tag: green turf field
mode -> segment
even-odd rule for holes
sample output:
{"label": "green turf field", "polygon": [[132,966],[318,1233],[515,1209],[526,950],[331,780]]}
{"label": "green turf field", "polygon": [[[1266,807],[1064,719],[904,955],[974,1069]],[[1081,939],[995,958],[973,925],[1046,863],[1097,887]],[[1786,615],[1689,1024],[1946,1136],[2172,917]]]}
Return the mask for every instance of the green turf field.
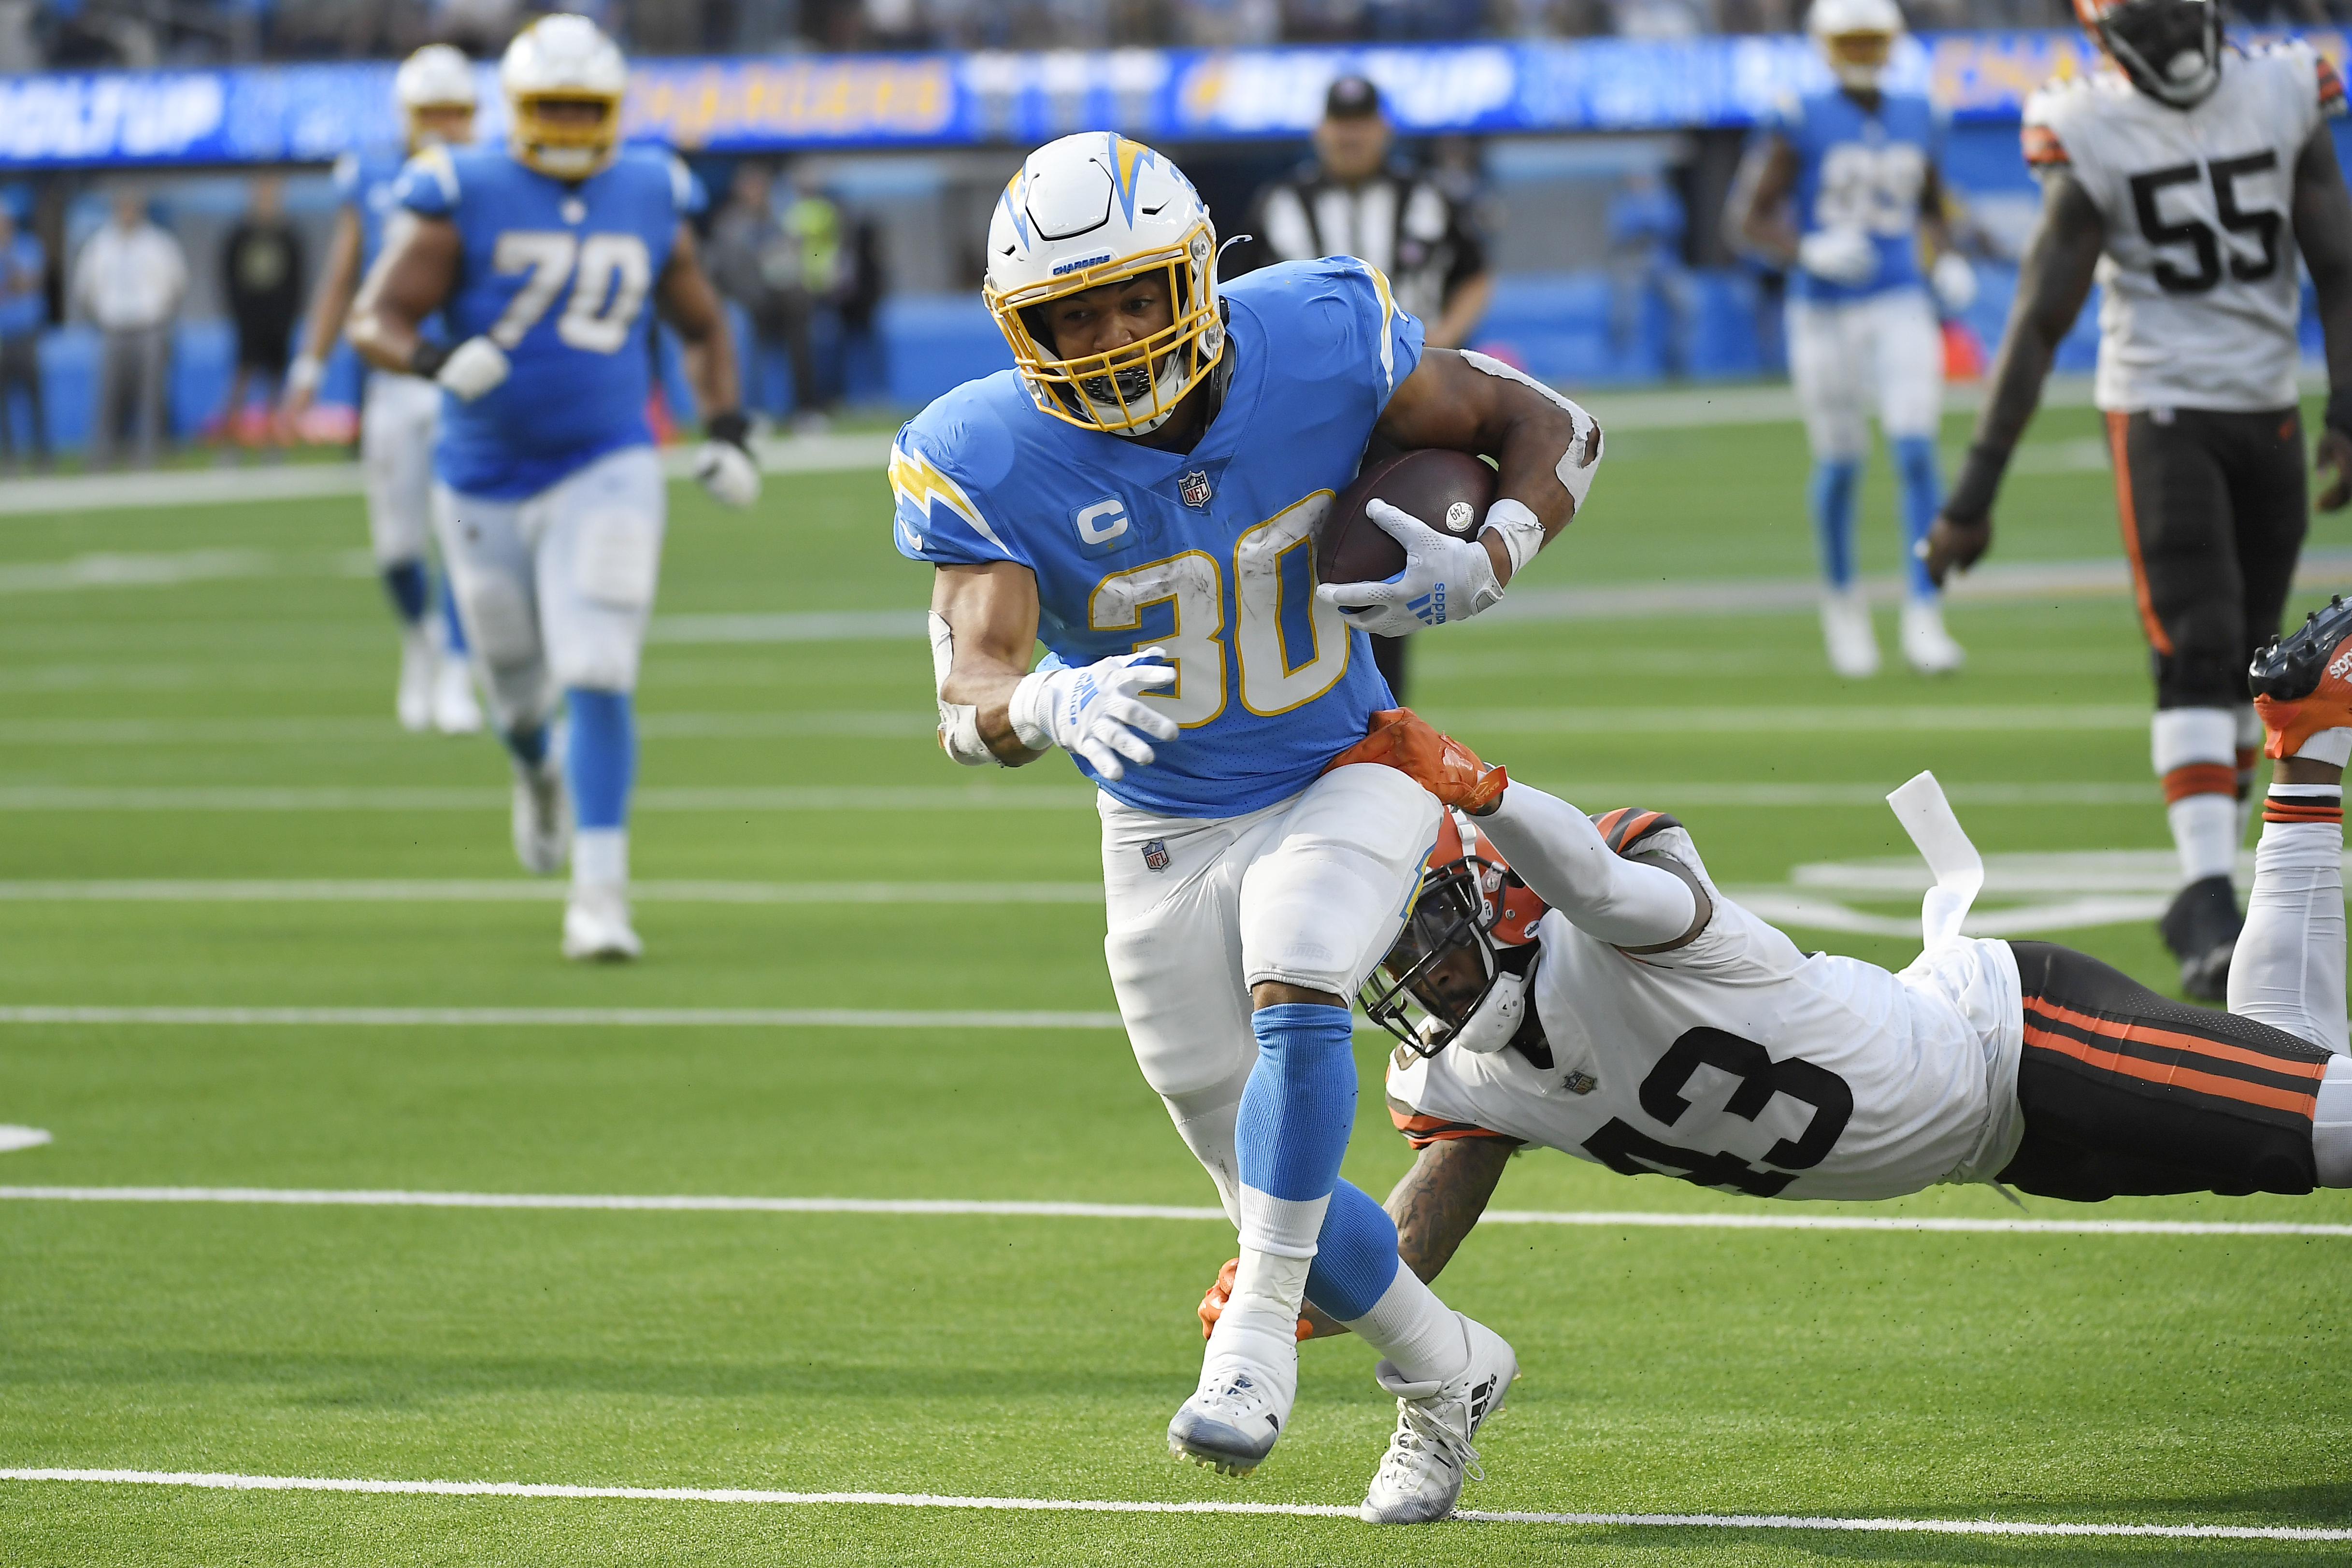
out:
{"label": "green turf field", "polygon": [[[503,759],[490,741],[407,737],[391,721],[393,649],[355,500],[0,519],[0,1008],[1107,1009],[1093,811],[1066,766],[979,778],[930,745],[928,651],[919,638],[728,642],[721,617],[919,608],[927,576],[891,551],[878,473],[779,478],[749,520],[676,487],[659,627],[646,661],[638,877],[683,884],[1028,884],[1034,902],[661,900],[640,904],[644,964],[582,970],[556,956],[558,904],[487,896],[521,880],[507,845]],[[1160,1434],[1198,1369],[1194,1301],[1233,1244],[1223,1224],[1185,1220],[0,1200],[0,1467],[1155,1501],[1356,1502],[1393,1417],[1357,1341],[1308,1345],[1295,1431],[1247,1482],[1171,1463]],[[1463,1504],[1486,1511],[2288,1526],[2352,1526],[2352,1240],[2332,1237],[1757,1231],[1521,1225],[1482,1229],[1440,1281],[1447,1299],[1512,1337],[1526,1368]],[[0,1122],[49,1129],[53,1144],[0,1155],[0,1184],[1034,1200],[1201,1207],[1214,1201],[1113,1029],[1024,1029],[0,1022]],[[1824,673],[1811,613],[1480,622],[1424,642],[1415,704],[1523,777],[1592,808],[1643,803],[1681,815],[1725,884],[1785,885],[1794,865],[1908,853],[1877,792],[1933,767],[1988,852],[2160,851],[2168,842],[2147,764],[2144,659],[2128,599],[2054,592],[1956,607],[1968,674],[1841,685]],[[978,1511],[862,1505],[292,1493],[0,1479],[0,1560],[11,1563],[2343,1563],[2352,1543],[2007,1537],[1465,1521],[1388,1534],[1328,1517]],[[1801,434],[1778,424],[1623,434],[1589,510],[1522,590],[1802,577],[1811,570]],[[1999,560],[2077,561],[2116,553],[2107,478],[2067,456],[2097,434],[2088,412],[2054,410],[2032,434],[2050,459],[2010,485]],[[1517,1161],[1496,1202],[1513,1210],[1766,1212],[1773,1207],[1536,1154]],[[241,894],[92,900],[90,881],[460,883],[467,901]],[[2092,1217],[2352,1222],[2352,1197],[2118,1202]],[[1408,1163],[1377,1093],[1380,1051],[1368,1037],[1352,1179],[1381,1194]],[[2169,966],[2138,919],[2063,937],[2161,985]],[[1996,1218],[2014,1212],[1990,1189],[1947,1189],[1858,1212]],[[1865,566],[1894,566],[1884,466],[1869,491]],[[1803,940],[1900,965],[1916,940],[1800,931]],[[98,555],[148,562],[98,586],[58,565]],[[2352,545],[2352,525],[2322,519],[2312,548]],[[1856,902],[1909,918],[1914,898]]]}

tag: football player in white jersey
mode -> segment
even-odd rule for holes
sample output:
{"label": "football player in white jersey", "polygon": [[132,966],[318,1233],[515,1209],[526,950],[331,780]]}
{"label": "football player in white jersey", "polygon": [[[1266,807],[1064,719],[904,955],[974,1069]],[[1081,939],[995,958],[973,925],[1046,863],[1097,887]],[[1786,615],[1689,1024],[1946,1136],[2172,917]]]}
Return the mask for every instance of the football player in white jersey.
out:
{"label": "football player in white jersey", "polygon": [[[401,631],[401,661],[395,710],[402,726],[415,732],[433,727],[446,734],[475,733],[482,723],[462,629],[444,583],[436,595],[429,571],[431,456],[440,402],[438,390],[423,378],[379,369],[367,373],[362,410],[361,446],[373,549]],[[325,267],[311,302],[304,348],[289,370],[280,416],[289,426],[310,410],[360,282],[383,247],[395,208],[394,187],[405,159],[428,146],[470,143],[478,100],[472,65],[459,50],[445,43],[417,49],[394,73],[394,94],[405,125],[405,146],[345,153],[333,167],[341,204]]]}
{"label": "football player in white jersey", "polygon": [[[1453,1312],[1397,1262],[1392,1227],[1377,1202],[1339,1176],[1357,1095],[1349,999],[1402,926],[1439,817],[1432,798],[1387,768],[1331,766],[1391,701],[1368,643],[1483,612],[1580,506],[1602,455],[1599,425],[1570,402],[1486,356],[1430,348],[1376,267],[1346,256],[1284,263],[1220,284],[1213,225],[1192,183],[1160,153],[1122,136],[1093,131],[1033,152],[1003,192],[989,229],[986,296],[1017,365],[945,394],[902,429],[891,462],[898,549],[930,568],[940,745],[960,762],[1021,766],[1062,749],[1099,786],[1110,978],[1137,1061],[1236,1222],[1243,1248],[1234,1302],[1168,1432],[1171,1451],[1235,1474],[1258,1466],[1287,1427],[1297,1389],[1296,1314],[1310,1297],[1349,1322],[1387,1358],[1378,1375],[1400,1403],[1398,1443],[1428,1428],[1452,1434],[1447,1444],[1392,1446],[1362,1505],[1368,1521],[1415,1523],[1444,1516],[1459,1494],[1476,1424],[1500,1402],[1517,1366],[1501,1335]],[[1497,458],[1496,499],[1448,532],[1375,499],[1366,515],[1403,546],[1403,569],[1387,582],[1318,583],[1317,535],[1375,434],[1400,447],[1465,450]]]}
{"label": "football player in white jersey", "polygon": [[[1716,888],[1684,827],[1658,812],[1621,809],[1597,818],[1505,775],[1401,709],[1355,754],[1405,769],[1454,809],[1410,924],[1363,996],[1369,1014],[1401,1038],[1386,1076],[1391,1116],[1421,1157],[1390,1199],[1407,1266],[1432,1277],[1475,1223],[1515,1148],[1546,1145],[1627,1175],[1658,1174],[1752,1197],[1855,1200],[1898,1197],[1938,1183],[1998,1182],[2031,1194],[2084,1202],[2129,1194],[2305,1192],[2352,1184],[2352,1056],[2347,1056],[2341,773],[2352,739],[2352,682],[2332,669],[2352,646],[2352,606],[2336,605],[2259,662],[2254,674],[2277,773],[2266,800],[2249,918],[2225,1014],[2171,1001],[2091,957],[2050,943],[1969,939],[1957,935],[1980,865],[1927,775],[1893,798],[1940,876],[1923,912],[1927,948],[1903,972],[1801,948]],[[1308,1315],[1303,1334],[1339,1327]]]}
{"label": "football player in white jersey", "polygon": [[[1830,664],[1841,676],[1864,677],[1876,672],[1880,654],[1856,572],[1854,537],[1870,413],[1876,413],[1895,470],[1902,536],[1907,546],[1924,537],[1939,506],[1941,479],[1937,447],[1942,385],[1942,342],[1936,308],[1964,309],[1977,292],[1973,269],[1953,246],[1944,214],[1939,162],[1946,116],[1923,95],[1882,88],[1890,52],[1905,24],[1894,0],[1813,0],[1806,26],[1835,78],[1834,87],[1783,100],[1766,120],[1725,212],[1733,245],[1760,256],[1789,273],[1787,320],[1790,368],[1814,460],[1811,491],[1823,582],[1822,622]],[[1966,655],[1945,628],[1938,592],[1919,562],[1906,556],[1907,580],[1899,633],[1905,660],[1924,674],[1957,670]],[[1923,277],[1918,248],[1924,237],[1937,257]]]}
{"label": "football player in white jersey", "polygon": [[2105,413],[2122,536],[2157,686],[2151,747],[2186,883],[2159,925],[2190,998],[2220,999],[2242,922],[2229,876],[2241,841],[2256,736],[2244,675],[2249,654],[2276,631],[2307,521],[2305,440],[2297,402],[2299,254],[2315,284],[2331,387],[2316,457],[2338,475],[2317,502],[2324,510],[2344,506],[2352,452],[2352,210],[2327,120],[2344,110],[2336,71],[2301,43],[2244,52],[2224,46],[2212,0],[2076,0],[2109,64],[2089,77],[2047,84],[2027,101],[2022,131],[2025,157],[2043,183],[2042,216],[2021,263],[2016,298],[1968,459],[1927,544],[1934,577],[1978,560],[1991,541],[1991,508],[2007,459],[2033,412],[2053,355],[2095,279],[2104,287],[2095,402]]}

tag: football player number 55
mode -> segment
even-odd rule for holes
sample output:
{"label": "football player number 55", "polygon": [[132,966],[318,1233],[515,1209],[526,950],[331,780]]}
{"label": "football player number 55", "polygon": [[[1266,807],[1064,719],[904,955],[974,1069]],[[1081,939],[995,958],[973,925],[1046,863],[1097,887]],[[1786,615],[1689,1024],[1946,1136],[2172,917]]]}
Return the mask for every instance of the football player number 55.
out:
{"label": "football player number 55", "polygon": [[[1234,571],[1239,625],[1233,642],[1238,654],[1242,704],[1254,715],[1272,716],[1303,705],[1326,692],[1345,671],[1349,654],[1349,629],[1337,608],[1312,599],[1311,531],[1333,503],[1332,492],[1319,491],[1241,535],[1234,547]],[[1141,694],[1184,727],[1202,725],[1221,713],[1226,696],[1224,598],[1221,564],[1206,553],[1195,549],[1102,579],[1089,599],[1089,627],[1097,631],[1140,631],[1146,608],[1166,602],[1174,612],[1170,633],[1139,640],[1165,646],[1179,673],[1172,694]],[[1292,647],[1283,627],[1284,577],[1294,555],[1307,618],[1307,648]]]}
{"label": "football player number 55", "polygon": [[568,280],[572,289],[555,328],[560,340],[569,346],[591,352],[614,353],[623,347],[651,283],[650,257],[642,238],[633,234],[602,233],[580,236],[556,231],[513,231],[500,235],[493,250],[492,269],[500,275],[527,274],[523,283],[488,335],[502,348],[512,350],[540,319]]}

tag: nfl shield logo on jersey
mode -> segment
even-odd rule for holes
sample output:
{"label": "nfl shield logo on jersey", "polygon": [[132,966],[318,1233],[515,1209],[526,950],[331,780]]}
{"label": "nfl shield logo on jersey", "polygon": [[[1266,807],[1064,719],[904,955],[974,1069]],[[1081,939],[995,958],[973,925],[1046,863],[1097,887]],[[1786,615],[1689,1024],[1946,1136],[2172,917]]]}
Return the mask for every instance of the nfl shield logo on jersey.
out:
{"label": "nfl shield logo on jersey", "polygon": [[1171,858],[1163,840],[1156,839],[1146,842],[1141,847],[1141,854],[1148,870],[1157,873],[1166,871],[1171,862]]}
{"label": "nfl shield logo on jersey", "polygon": [[1212,486],[1206,470],[1196,469],[1186,473],[1179,480],[1180,497],[1188,507],[1198,509],[1206,507],[1213,495]]}

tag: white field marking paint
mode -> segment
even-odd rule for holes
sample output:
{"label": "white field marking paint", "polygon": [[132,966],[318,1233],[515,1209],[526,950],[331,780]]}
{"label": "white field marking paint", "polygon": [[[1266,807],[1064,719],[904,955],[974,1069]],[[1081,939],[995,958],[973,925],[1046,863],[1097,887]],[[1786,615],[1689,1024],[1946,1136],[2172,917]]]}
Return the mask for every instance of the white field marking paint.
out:
{"label": "white field marking paint", "polygon": [[161,554],[98,553],[83,555],[61,561],[0,564],[0,596],[112,588],[167,586],[189,582],[277,575],[280,559],[270,552],[230,549]]}
{"label": "white field marking paint", "polygon": [[2139,705],[1917,705],[1898,706],[1589,707],[1472,709],[1442,709],[1444,727],[1465,733],[1636,735],[1641,734],[1846,734],[2146,730],[2149,709]]}
{"label": "white field marking paint", "polygon": [[[510,801],[503,790],[462,787],[364,788],[239,786],[149,787],[26,785],[0,787],[0,811],[349,812],[505,811]],[[656,812],[856,811],[925,812],[1057,810],[1093,806],[1094,789],[1052,785],[1009,787],[986,785],[877,788],[850,791],[817,787],[650,787],[635,792],[632,809]],[[1670,810],[1700,808],[1806,809],[1881,804],[1890,786],[1877,783],[1733,784],[1702,782],[1567,783],[1545,780],[1547,789],[1593,808],[1632,800]],[[2146,783],[1951,783],[1945,792],[1957,807],[2147,804],[2151,792]]]}
{"label": "white field marking paint", "polygon": [[[540,880],[362,881],[123,881],[0,882],[0,903],[544,903],[563,901],[569,891],[562,883]],[[699,881],[632,882],[629,894],[635,902],[742,904],[1101,904],[1105,895],[1097,883],[772,883]]]}
{"label": "white field marking paint", "polygon": [[[2006,937],[2143,922],[2159,918],[2170,902],[2168,895],[2107,895],[1972,910],[1960,927],[1963,935],[1975,937]],[[1724,888],[1725,894],[1770,924],[1816,930],[1918,939],[1919,915],[1892,916],[1862,912],[1836,900],[1770,887]]]}
{"label": "white field marking paint", "polygon": [[[363,468],[357,463],[296,463],[266,468],[173,471],[136,475],[100,475],[13,480],[0,490],[0,516],[249,503],[362,495],[364,488]],[[765,473],[803,473],[884,469],[893,438],[886,434],[840,434],[754,442],[752,452]],[[679,446],[663,454],[665,472],[672,481],[692,478],[694,447]]]}
{"label": "white field marking paint", "polygon": [[[1043,1218],[1226,1222],[1223,1208],[1053,1201],[736,1197],[697,1195],[547,1195],[394,1190],[231,1187],[0,1186],[0,1201],[46,1201],[631,1211],[683,1211]],[[1479,1224],[1565,1226],[1590,1228],[1943,1233],[2352,1238],[2352,1224],[1946,1218],[1648,1211],[1530,1211],[1489,1209]]]}
{"label": "white field marking paint", "polygon": [[[1203,1500],[1066,1500],[867,1492],[805,1492],[755,1489],[600,1487],[553,1483],[378,1479],[112,1469],[0,1468],[0,1480],[171,1486],[207,1490],[565,1500],[602,1500],[784,1505],[841,1505],[998,1511],[1124,1514],[1225,1514],[1355,1519],[1358,1505]],[[1461,1511],[1454,1517],[1475,1522],[1682,1528],[1758,1529],[2009,1536],[2135,1537],[2296,1541],[2352,1541],[2352,1530],[2294,1527],[1848,1518],[1766,1515],[1587,1513]]]}
{"label": "white field marking paint", "polygon": [[53,1141],[51,1133],[44,1129],[15,1124],[0,1124],[0,1152],[10,1152],[44,1145]]}
{"label": "white field marking paint", "polygon": [[647,641],[656,643],[794,643],[916,640],[926,636],[927,618],[924,611],[877,611],[758,613],[705,613],[656,616],[650,625]]}
{"label": "white field marking paint", "polygon": [[1116,1012],[1018,1010],[813,1009],[747,1009],[315,1008],[0,1006],[0,1025],[109,1026],[299,1027],[835,1028],[917,1029],[1117,1030],[1123,1026]]}
{"label": "white field marking paint", "polygon": [[[260,744],[316,745],[376,742],[412,747],[415,739],[388,718],[345,716],[220,719],[151,718],[116,719],[33,719],[0,721],[0,745],[69,747],[246,746]],[[681,712],[639,714],[635,724],[640,736],[668,738],[761,739],[802,737],[845,738],[930,737],[936,721],[929,715],[914,710],[849,710],[795,714]]]}

